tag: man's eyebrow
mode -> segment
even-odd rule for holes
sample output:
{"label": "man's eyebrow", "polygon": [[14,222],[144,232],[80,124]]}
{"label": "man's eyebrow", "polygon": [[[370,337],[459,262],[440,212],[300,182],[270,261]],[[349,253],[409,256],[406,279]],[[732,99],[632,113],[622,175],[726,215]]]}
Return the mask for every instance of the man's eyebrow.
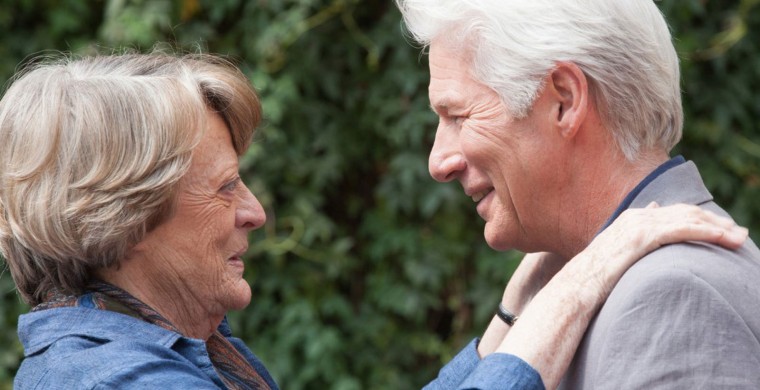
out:
{"label": "man's eyebrow", "polygon": [[448,98],[444,98],[440,100],[439,100],[435,103],[431,103],[429,107],[434,113],[439,114],[443,113],[448,112],[448,111],[450,107],[450,101]]}

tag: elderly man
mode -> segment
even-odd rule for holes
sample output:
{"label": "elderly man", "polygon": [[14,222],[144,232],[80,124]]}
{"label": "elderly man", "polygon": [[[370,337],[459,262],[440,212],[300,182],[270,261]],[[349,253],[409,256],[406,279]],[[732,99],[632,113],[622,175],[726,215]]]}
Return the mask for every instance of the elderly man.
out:
{"label": "elderly man", "polygon": [[[431,106],[440,119],[429,161],[430,174],[440,182],[458,180],[486,223],[484,234],[488,244],[496,250],[548,251],[543,262],[556,268],[556,259],[571,259],[626,209],[643,207],[655,200],[658,204],[688,203],[725,215],[705,187],[695,164],[681,157],[669,158],[669,152],[681,137],[682,119],[678,60],[666,22],[652,0],[396,0],[414,40],[429,47],[430,73],[429,95]],[[758,388],[760,384],[760,282],[760,250],[749,240],[735,252],[707,244],[685,243],[662,247],[641,260],[624,275],[590,325],[561,384],[561,388],[629,389],[638,388]],[[497,331],[496,342],[508,331]],[[448,368],[447,376],[460,368]]]}

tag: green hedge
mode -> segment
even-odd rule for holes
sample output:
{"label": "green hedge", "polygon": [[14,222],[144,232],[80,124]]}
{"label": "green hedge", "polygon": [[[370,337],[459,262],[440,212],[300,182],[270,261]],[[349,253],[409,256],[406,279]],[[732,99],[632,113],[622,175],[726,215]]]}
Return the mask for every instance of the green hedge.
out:
{"label": "green hedge", "polygon": [[[482,224],[457,183],[437,184],[427,174],[427,154],[432,143],[436,120],[427,102],[427,59],[402,36],[399,14],[390,0],[183,0],[102,1],[2,0],[0,7],[0,80],[6,81],[24,58],[51,50],[85,53],[126,46],[147,51],[159,40],[190,50],[227,54],[242,67],[263,98],[266,121],[241,165],[243,177],[268,210],[268,225],[251,236],[247,276],[253,287],[254,298],[247,311],[231,314],[233,329],[261,356],[284,389],[419,389],[465,343],[482,331],[520,254],[490,251],[482,237]],[[750,227],[756,240],[760,231],[760,131],[757,124],[760,119],[760,1],[669,0],[658,3],[669,18],[682,59],[684,103],[686,115],[685,136],[677,151],[696,161],[715,195],[739,222]],[[9,388],[22,353],[15,334],[16,317],[27,310],[14,292],[9,273],[0,274],[0,388]]]}

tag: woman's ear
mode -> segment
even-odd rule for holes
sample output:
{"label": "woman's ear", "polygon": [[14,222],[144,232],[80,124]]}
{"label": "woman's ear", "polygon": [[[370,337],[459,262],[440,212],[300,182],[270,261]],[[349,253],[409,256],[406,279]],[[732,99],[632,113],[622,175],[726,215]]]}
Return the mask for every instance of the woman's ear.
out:
{"label": "woman's ear", "polygon": [[547,80],[546,90],[551,92],[551,96],[555,99],[555,113],[556,117],[552,119],[560,131],[562,136],[566,138],[573,138],[581,127],[585,119],[588,112],[589,94],[588,81],[586,76],[576,64],[569,62],[559,62],[551,72]]}

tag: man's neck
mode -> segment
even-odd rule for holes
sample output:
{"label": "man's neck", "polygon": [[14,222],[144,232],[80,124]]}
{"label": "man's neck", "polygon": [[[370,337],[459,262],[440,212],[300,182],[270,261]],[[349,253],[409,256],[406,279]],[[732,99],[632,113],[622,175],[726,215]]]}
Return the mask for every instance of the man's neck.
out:
{"label": "man's neck", "polygon": [[557,253],[568,259],[572,258],[588,246],[607,220],[615,211],[630,191],[634,189],[643,179],[669,158],[665,152],[653,152],[643,153],[634,161],[627,160],[621,153],[615,152],[605,156],[599,154],[596,158],[580,160],[576,169],[579,174],[568,194],[565,204],[572,205],[560,218],[561,224]]}

